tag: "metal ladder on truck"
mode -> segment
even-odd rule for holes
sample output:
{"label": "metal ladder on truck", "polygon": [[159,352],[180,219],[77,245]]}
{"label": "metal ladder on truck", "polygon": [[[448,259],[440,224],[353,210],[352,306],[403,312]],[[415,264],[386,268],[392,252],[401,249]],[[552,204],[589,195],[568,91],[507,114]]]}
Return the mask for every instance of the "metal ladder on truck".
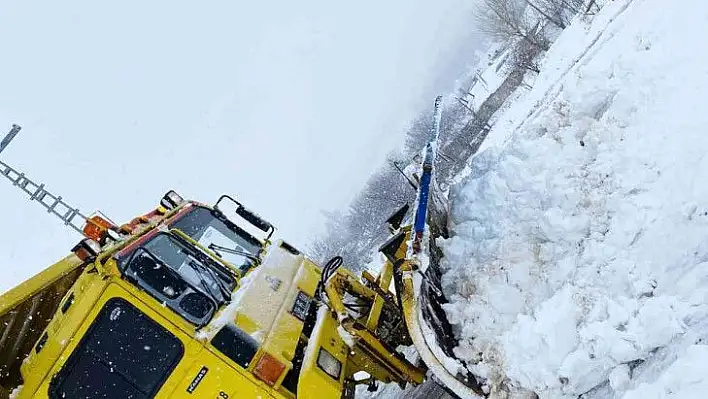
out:
{"label": "metal ladder on truck", "polygon": [[[38,184],[29,179],[22,173],[0,160],[0,175],[5,176],[13,185],[26,193],[31,201],[36,201],[44,207],[48,213],[52,214],[60,219],[67,226],[69,226],[83,236],[84,234],[83,228],[90,219],[78,209],[73,207],[65,202],[62,197],[53,194],[46,190],[44,184]],[[13,124],[12,129],[0,143],[0,153],[4,150],[21,129],[19,125]]]}

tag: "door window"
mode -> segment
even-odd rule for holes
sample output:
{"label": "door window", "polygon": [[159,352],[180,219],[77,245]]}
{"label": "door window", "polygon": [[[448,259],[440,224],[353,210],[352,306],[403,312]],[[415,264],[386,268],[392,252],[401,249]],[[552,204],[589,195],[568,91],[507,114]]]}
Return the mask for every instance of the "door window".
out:
{"label": "door window", "polygon": [[180,340],[163,327],[122,298],[115,298],[108,301],[98,315],[93,324],[50,385],[49,398],[153,398],[179,362],[184,352],[184,348]]}

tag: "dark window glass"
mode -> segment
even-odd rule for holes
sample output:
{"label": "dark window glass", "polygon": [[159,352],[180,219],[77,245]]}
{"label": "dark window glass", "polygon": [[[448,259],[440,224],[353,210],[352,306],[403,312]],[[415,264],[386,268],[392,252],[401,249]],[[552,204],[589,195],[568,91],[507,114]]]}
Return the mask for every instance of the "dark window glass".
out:
{"label": "dark window glass", "polygon": [[205,317],[212,311],[213,307],[210,302],[207,301],[203,294],[196,293],[193,292],[186,295],[181,299],[179,303],[180,307],[183,311],[197,319],[201,319]]}
{"label": "dark window glass", "polygon": [[122,298],[115,298],[108,301],[61,371],[51,380],[49,398],[153,398],[183,355],[184,349],[181,341],[164,328]]}
{"label": "dark window glass", "polygon": [[217,268],[215,261],[191,247],[179,242],[177,238],[167,233],[159,233],[149,239],[140,247],[118,258],[127,279],[133,282],[154,297],[164,305],[173,310],[188,321],[199,326],[205,326],[219,305],[227,301],[236,282],[234,277]]}
{"label": "dark window glass", "polygon": [[[200,287],[209,292],[216,292],[218,288],[218,283],[213,276],[207,273],[200,276],[199,272],[195,269],[195,264],[204,264],[197,259],[182,245],[178,244],[174,238],[166,234],[158,234],[143,245],[149,252],[178,274],[178,276],[168,271],[160,270],[161,266],[149,257],[142,254],[146,264],[145,274],[155,273],[155,277],[148,281],[153,287],[169,297],[171,292],[170,288],[183,292],[187,285],[184,281],[180,283],[173,280],[181,278],[193,286]],[[221,273],[216,269],[216,277],[221,278],[231,289],[234,283],[232,276]],[[130,269],[135,270],[135,259]],[[204,287],[205,282],[210,287]],[[180,293],[175,293],[177,298]],[[166,293],[163,288],[167,289]]]}
{"label": "dark window glass", "polygon": [[[187,283],[183,280],[181,276],[158,262],[146,252],[140,252],[135,255],[130,265],[130,271],[159,293],[170,299],[174,299],[180,296],[188,287]],[[162,241],[159,236],[151,242]]]}
{"label": "dark window glass", "polygon": [[216,335],[211,342],[212,345],[242,367],[247,368],[251,360],[252,360],[259,348],[258,342],[249,335],[234,325],[227,323]]}
{"label": "dark window glass", "polygon": [[235,225],[221,220],[215,217],[210,210],[200,207],[196,207],[169,225],[173,228],[177,228],[204,246],[211,249],[225,260],[244,272],[253,266],[254,261],[245,256],[227,252],[218,248],[220,247],[243,252],[250,255],[258,256],[262,248],[260,242],[244,230]]}

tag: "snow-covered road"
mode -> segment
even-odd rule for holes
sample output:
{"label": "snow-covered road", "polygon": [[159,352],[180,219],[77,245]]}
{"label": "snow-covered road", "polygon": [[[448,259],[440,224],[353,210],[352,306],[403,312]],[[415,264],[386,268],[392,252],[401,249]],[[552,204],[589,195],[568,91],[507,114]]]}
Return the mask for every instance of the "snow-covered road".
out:
{"label": "snow-covered road", "polygon": [[472,159],[465,178],[452,190],[453,238],[440,243],[445,251],[445,289],[452,302],[446,309],[462,340],[457,355],[469,361],[475,374],[485,376],[496,385],[507,379],[510,385],[529,389],[544,397],[575,397],[586,392],[597,397],[647,398],[678,394],[682,397],[704,397],[708,384],[708,350],[702,339],[708,317],[708,181],[702,172],[708,169],[708,46],[708,3],[703,1],[611,0],[593,20],[578,20],[561,35],[550,50],[531,91],[525,93],[500,116],[481,152]]}

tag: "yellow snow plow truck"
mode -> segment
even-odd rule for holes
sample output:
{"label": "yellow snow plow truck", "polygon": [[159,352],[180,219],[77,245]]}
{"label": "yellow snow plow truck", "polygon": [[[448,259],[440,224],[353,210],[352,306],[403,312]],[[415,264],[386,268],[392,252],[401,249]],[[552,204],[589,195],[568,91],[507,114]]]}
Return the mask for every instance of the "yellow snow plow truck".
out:
{"label": "yellow snow plow truck", "polygon": [[[86,216],[0,160],[0,173],[34,200],[84,236],[68,256],[0,296],[0,398],[353,398],[357,384],[376,390],[376,382],[419,385],[430,375],[460,398],[483,395],[472,375],[450,367],[452,336],[441,309],[435,271],[423,264],[413,247],[419,247],[423,231],[404,222],[407,205],[389,219],[392,237],[379,248],[388,260],[376,276],[367,272],[357,275],[342,267],[342,258],[335,257],[321,267],[285,241],[272,239],[274,226],[231,197],[223,195],[213,206],[185,200],[174,191],[167,192],[156,209],[121,226],[100,214]],[[416,219],[427,203],[428,193],[421,190]],[[412,346],[414,351],[408,360],[402,351]],[[425,164],[419,186],[425,187]]]}

